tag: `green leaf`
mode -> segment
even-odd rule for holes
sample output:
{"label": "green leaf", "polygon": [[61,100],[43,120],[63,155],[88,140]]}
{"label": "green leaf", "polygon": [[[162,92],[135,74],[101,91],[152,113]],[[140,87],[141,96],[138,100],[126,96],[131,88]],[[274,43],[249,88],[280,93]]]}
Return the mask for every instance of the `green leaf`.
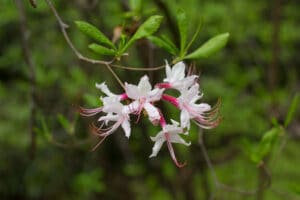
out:
{"label": "green leaf", "polygon": [[220,34],[212,38],[206,42],[192,53],[184,57],[184,59],[191,59],[202,58],[206,58],[215,53],[221,49],[225,46],[227,42],[229,37],[229,33],[222,33],[224,34]]}
{"label": "green leaf", "polygon": [[182,54],[185,49],[186,41],[187,41],[188,29],[188,23],[185,11],[181,9],[179,9],[176,14],[180,37],[180,50]]}
{"label": "green leaf", "polygon": [[154,36],[151,36],[147,37],[152,43],[161,48],[162,48],[168,52],[173,55],[176,55],[178,52],[178,48],[177,50],[176,46],[170,44],[164,40],[158,37]]}
{"label": "green leaf", "polygon": [[300,96],[298,92],[294,97],[290,106],[289,109],[288,113],[284,122],[284,127],[287,127],[289,125],[293,118],[296,112],[297,108],[297,107],[299,104]]}
{"label": "green leaf", "polygon": [[265,133],[261,140],[257,149],[253,152],[251,156],[251,160],[257,163],[261,162],[264,158],[264,157],[270,153],[274,146],[279,136],[282,132],[282,131],[281,127],[275,127]]}
{"label": "green leaf", "polygon": [[67,130],[69,130],[71,126],[70,127],[70,123],[62,114],[58,114],[57,117],[58,120],[61,125]]}
{"label": "green leaf", "polygon": [[129,3],[131,10],[135,11],[136,12],[140,12],[142,8],[142,0],[130,0]]}
{"label": "green leaf", "polygon": [[154,15],[154,16],[149,17],[138,29],[136,32],[128,42],[123,48],[120,53],[122,53],[126,51],[133,43],[135,41],[142,38],[147,37],[151,35],[156,32],[160,25],[163,17],[158,15]]}
{"label": "green leaf", "polygon": [[88,36],[102,44],[108,45],[109,46],[113,48],[115,48],[114,44],[98,29],[94,26],[86,22],[82,21],[75,21],[75,23],[80,31]]}
{"label": "green leaf", "polygon": [[93,43],[88,46],[90,50],[91,49],[94,52],[101,55],[114,55],[117,53],[112,49],[110,49],[94,43]]}

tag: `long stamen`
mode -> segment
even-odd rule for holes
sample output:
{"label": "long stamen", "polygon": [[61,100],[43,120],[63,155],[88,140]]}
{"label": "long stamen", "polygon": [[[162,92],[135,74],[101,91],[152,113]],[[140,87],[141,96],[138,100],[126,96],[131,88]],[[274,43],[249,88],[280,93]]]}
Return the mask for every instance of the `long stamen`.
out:
{"label": "long stamen", "polygon": [[186,164],[186,162],[182,163],[182,164],[178,162],[176,156],[172,145],[170,141],[170,138],[169,133],[165,133],[165,136],[168,148],[172,159],[177,167],[181,168],[185,166]]}
{"label": "long stamen", "polygon": [[78,106],[77,109],[80,114],[81,115],[87,117],[93,116],[97,114],[103,110],[103,108],[101,107],[89,109]]}
{"label": "long stamen", "polygon": [[108,136],[104,136],[92,149],[91,151],[95,151],[102,143],[106,138]]}

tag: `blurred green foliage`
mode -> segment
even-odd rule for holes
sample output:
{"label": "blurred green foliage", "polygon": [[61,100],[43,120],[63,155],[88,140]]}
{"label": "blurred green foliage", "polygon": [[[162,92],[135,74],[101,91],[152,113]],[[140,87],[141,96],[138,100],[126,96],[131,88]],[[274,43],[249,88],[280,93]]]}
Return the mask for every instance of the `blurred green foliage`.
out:
{"label": "blurred green foliage", "polygon": [[[264,199],[268,200],[293,199],[300,199],[299,147],[300,135],[299,94],[300,82],[300,60],[298,54],[300,47],[300,7],[297,0],[286,1],[232,0],[227,1],[191,0],[158,0],[104,1],[90,0],[54,1],[59,13],[70,26],[68,31],[74,44],[83,54],[99,59],[104,58],[89,50],[88,46],[91,41],[77,29],[74,21],[86,21],[98,28],[109,38],[113,38],[113,30],[120,25],[125,26],[128,36],[134,36],[137,26],[153,15],[162,15],[164,19],[155,36],[166,35],[174,44],[167,48],[175,50],[173,55],[143,39],[138,41],[128,50],[130,56],[122,58],[121,62],[126,66],[159,66],[164,64],[164,59],[171,61],[181,46],[186,46],[189,41],[179,41],[179,32],[186,38],[192,38],[200,23],[203,24],[200,33],[189,49],[196,49],[213,36],[228,31],[230,36],[227,46],[220,52],[207,58],[193,61],[200,75],[200,83],[204,96],[204,100],[213,104],[220,98],[222,102],[221,111],[223,120],[218,128],[204,132],[205,143],[219,180],[229,185],[248,191],[259,187],[261,181],[266,181],[261,176],[257,163],[264,162],[271,174],[271,186],[262,192],[252,195],[243,196],[239,193],[215,188],[214,181],[201,152],[198,142],[198,128],[193,126],[188,138],[193,144],[189,147],[175,146],[178,158],[187,161],[188,165],[182,169],[176,169],[165,146],[155,159],[148,159],[153,145],[148,136],[156,134],[160,129],[145,121],[133,125],[131,141],[127,140],[121,131],[116,132],[94,152],[89,151],[97,141],[90,133],[89,126],[91,120],[79,117],[76,111],[77,106],[99,106],[101,93],[94,87],[95,83],[106,81],[115,93],[123,90],[105,67],[79,61],[66,43],[59,29],[57,22],[44,1],[37,1],[38,7],[34,9],[25,1],[27,36],[29,38],[31,57],[35,65],[36,77],[36,114],[34,120],[37,146],[34,159],[29,158],[30,138],[29,128],[30,112],[30,91],[29,70],[22,53],[19,13],[14,1],[4,0],[0,8],[0,171],[0,199],[180,199],[208,199],[212,194],[218,199]],[[117,69],[117,73],[123,81],[137,83],[140,76],[145,73]],[[176,30],[176,18],[179,9],[186,10],[187,28],[183,25],[181,30]],[[162,107],[171,118],[176,118],[179,112],[169,105],[163,103]],[[161,80],[165,73],[161,71],[148,73],[152,81]],[[279,11],[279,18],[273,17]],[[280,47],[277,51],[276,41]],[[279,38],[274,37],[276,31]],[[279,27],[275,28],[277,22]]]}

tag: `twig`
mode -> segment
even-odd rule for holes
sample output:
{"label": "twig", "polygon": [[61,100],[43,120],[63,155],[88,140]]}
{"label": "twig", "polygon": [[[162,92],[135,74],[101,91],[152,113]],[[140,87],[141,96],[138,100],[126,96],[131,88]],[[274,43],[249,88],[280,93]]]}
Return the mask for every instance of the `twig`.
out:
{"label": "twig", "polygon": [[77,49],[72,42],[66,30],[69,26],[62,20],[56,9],[53,5],[51,1],[52,0],[45,0],[48,5],[49,6],[57,21],[65,39],[67,43],[72,50],[79,59],[93,64],[98,64],[106,66],[108,69],[113,75],[122,87],[124,88],[124,85],[120,79],[117,75],[112,68],[112,67],[116,68],[120,68],[129,70],[138,71],[149,71],[158,70],[164,68],[164,66],[145,68],[141,68],[129,67],[113,64],[112,64],[114,60],[110,61],[107,61],[92,59],[82,55]]}
{"label": "twig", "polygon": [[33,8],[36,8],[37,6],[36,1],[34,0],[29,0],[30,3]]}
{"label": "twig", "polygon": [[269,172],[265,166],[263,164],[259,166],[263,171],[265,174],[267,178],[267,180],[263,187],[255,189],[249,190],[249,191],[238,188],[235,188],[225,184],[220,181],[219,180],[217,176],[211,161],[208,155],[203,139],[203,133],[199,131],[199,137],[198,142],[199,144],[205,160],[210,171],[213,179],[214,184],[217,189],[222,189],[231,192],[235,192],[239,193],[243,195],[254,195],[261,190],[263,190],[267,188],[271,185],[271,177]]}
{"label": "twig", "polygon": [[165,68],[165,65],[160,66],[156,67],[143,68],[137,67],[129,67],[120,65],[112,64],[111,65],[111,66],[117,68],[130,70],[135,71],[152,71],[159,70]]}
{"label": "twig", "polygon": [[25,61],[28,66],[29,74],[30,95],[30,103],[29,110],[30,108],[29,126],[30,140],[30,144],[29,155],[31,159],[34,159],[35,152],[36,146],[36,138],[34,130],[35,125],[36,105],[36,81],[35,70],[35,66],[32,60],[31,54],[29,46],[29,31],[27,27],[25,11],[24,5],[22,0],[16,0],[16,4],[19,11],[20,32],[21,32],[22,47],[24,58]]}
{"label": "twig", "polygon": [[105,61],[92,59],[84,56],[78,51],[72,42],[68,35],[66,30],[69,26],[65,23],[62,20],[57,11],[50,0],[45,0],[48,5],[55,16],[65,39],[72,50],[76,55],[79,59],[93,64],[100,64],[106,66],[116,79],[123,88],[124,88],[124,84],[121,82],[119,78],[113,70],[112,70],[110,65],[111,61]]}

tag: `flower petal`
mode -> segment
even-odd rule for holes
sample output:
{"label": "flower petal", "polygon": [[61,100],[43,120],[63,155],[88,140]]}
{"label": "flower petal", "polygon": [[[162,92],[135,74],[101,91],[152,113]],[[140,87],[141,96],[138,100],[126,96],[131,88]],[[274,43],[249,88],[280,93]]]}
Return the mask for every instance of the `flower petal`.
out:
{"label": "flower petal", "polygon": [[131,133],[131,129],[129,120],[127,120],[125,119],[121,125],[124,131],[127,138],[129,138]]}
{"label": "flower petal", "polygon": [[182,110],[180,116],[181,125],[184,129],[185,128],[187,127],[189,130],[190,126],[190,116],[187,110],[183,109]]}
{"label": "flower petal", "polygon": [[180,63],[175,64],[172,69],[172,82],[175,81],[182,80],[185,76],[185,64],[182,62],[178,62]]}
{"label": "flower petal", "polygon": [[136,100],[140,98],[140,94],[139,91],[138,86],[131,84],[125,83],[125,90],[128,97],[132,99]]}
{"label": "flower petal", "polygon": [[115,94],[114,94],[110,91],[105,82],[104,82],[100,84],[96,83],[95,86],[96,84],[96,88],[100,89],[102,92],[108,96],[112,96],[110,97],[115,96],[117,95]]}
{"label": "flower petal", "polygon": [[170,142],[174,143],[178,143],[183,144],[187,146],[191,145],[191,142],[187,142],[177,134],[170,134]]}
{"label": "flower petal", "polygon": [[140,80],[140,81],[138,85],[139,92],[144,95],[151,91],[152,86],[151,85],[149,81],[149,79],[147,75],[144,75]]}
{"label": "flower petal", "polygon": [[165,140],[163,137],[161,139],[156,141],[152,149],[152,153],[149,157],[149,158],[154,157],[157,155],[161,148]]}
{"label": "flower petal", "polygon": [[201,103],[199,104],[195,104],[195,108],[199,114],[200,113],[207,112],[207,111],[211,110],[211,106],[209,104],[205,103]]}
{"label": "flower petal", "polygon": [[152,122],[156,122],[154,121],[160,120],[160,115],[158,109],[150,103],[145,103],[144,105],[144,109],[145,109],[149,117],[149,120]]}
{"label": "flower petal", "polygon": [[160,100],[162,95],[164,91],[164,89],[155,88],[154,90],[153,90],[148,93],[148,98],[147,96],[148,101],[153,102],[158,101]]}

